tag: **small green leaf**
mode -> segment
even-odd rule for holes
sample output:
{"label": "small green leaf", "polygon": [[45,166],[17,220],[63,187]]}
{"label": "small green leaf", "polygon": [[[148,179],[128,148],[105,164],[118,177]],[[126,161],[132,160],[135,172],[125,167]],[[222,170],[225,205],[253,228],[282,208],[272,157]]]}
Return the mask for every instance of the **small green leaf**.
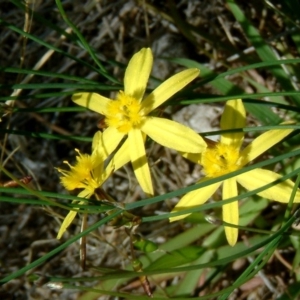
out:
{"label": "small green leaf", "polygon": [[184,264],[189,263],[195,260],[204,253],[205,249],[201,247],[193,246],[189,246],[173,251],[172,251],[161,257],[147,267],[147,270],[163,269],[176,267]]}

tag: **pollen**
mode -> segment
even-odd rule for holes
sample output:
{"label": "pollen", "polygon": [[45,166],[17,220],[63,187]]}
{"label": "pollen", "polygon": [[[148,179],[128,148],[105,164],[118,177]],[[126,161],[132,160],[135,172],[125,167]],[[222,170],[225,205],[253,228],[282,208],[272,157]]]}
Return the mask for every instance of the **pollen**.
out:
{"label": "pollen", "polygon": [[133,97],[125,94],[122,90],[118,94],[117,99],[109,103],[107,109],[108,114],[106,115],[105,122],[107,126],[115,127],[121,132],[126,134],[132,129],[137,127],[141,124],[143,116],[141,112],[141,105],[139,101]]}
{"label": "pollen", "polygon": [[207,150],[202,154],[201,163],[204,167],[204,171],[207,177],[212,178],[227,174],[234,171],[240,169],[241,165],[239,161],[240,156],[239,151],[236,147],[220,143],[218,143],[213,147],[205,149]]}

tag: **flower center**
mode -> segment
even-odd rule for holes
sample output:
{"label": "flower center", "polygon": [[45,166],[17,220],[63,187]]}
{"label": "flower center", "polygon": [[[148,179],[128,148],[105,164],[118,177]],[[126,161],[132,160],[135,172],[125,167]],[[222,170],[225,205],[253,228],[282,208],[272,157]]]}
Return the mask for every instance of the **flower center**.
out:
{"label": "flower center", "polygon": [[95,179],[94,173],[95,163],[90,155],[85,154],[81,154],[78,149],[75,149],[79,156],[75,156],[77,161],[74,166],[70,165],[67,161],[63,161],[70,167],[70,171],[59,169],[57,170],[64,175],[60,178],[63,185],[64,185],[66,189],[71,190],[78,188],[81,188],[93,190],[97,188],[99,184]]}
{"label": "flower center", "polygon": [[229,145],[223,144],[219,142],[214,147],[208,148],[206,150],[202,155],[201,160],[201,164],[203,165],[206,176],[212,178],[217,177],[234,171],[242,167],[239,161],[240,155],[238,149],[234,147]]}
{"label": "flower center", "polygon": [[127,95],[122,91],[120,91],[117,96],[117,99],[114,101],[110,101],[107,108],[108,114],[106,117],[105,121],[108,126],[116,127],[120,132],[124,133],[128,133],[133,127],[138,127],[142,120],[143,116],[141,112],[141,105],[139,101],[135,98],[131,96]]}

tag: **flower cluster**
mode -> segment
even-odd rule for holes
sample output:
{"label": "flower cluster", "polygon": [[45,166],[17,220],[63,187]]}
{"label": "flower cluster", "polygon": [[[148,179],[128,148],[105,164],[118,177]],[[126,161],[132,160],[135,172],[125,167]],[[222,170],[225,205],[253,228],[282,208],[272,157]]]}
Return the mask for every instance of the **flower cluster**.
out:
{"label": "flower cluster", "polygon": [[[104,161],[102,156],[97,148],[93,150],[91,155],[87,154],[81,154],[79,150],[75,149],[78,154],[76,157],[76,162],[74,166],[70,165],[69,162],[65,161],[63,162],[69,166],[70,170],[66,170],[58,168],[56,169],[62,174],[61,179],[61,183],[66,189],[71,191],[75,189],[82,189],[77,196],[81,198],[85,198],[88,199],[94,194],[96,189],[102,186],[102,185],[107,179],[114,170],[110,167],[104,168]],[[74,219],[77,213],[78,209],[73,209],[75,210],[71,210],[65,218],[62,224],[58,233],[57,237],[59,240]],[[79,205],[84,204],[84,201],[79,201]],[[99,131],[98,135],[101,134]]]}
{"label": "flower cluster", "polygon": [[[197,183],[199,183],[211,178],[215,178],[232,172],[242,168],[291,133],[292,129],[280,129],[276,130],[271,130],[262,134],[243,149],[241,149],[244,137],[244,132],[228,133],[222,134],[219,142],[213,144],[212,142],[203,153],[196,156],[187,155],[188,158],[203,166],[206,176]],[[205,203],[223,183],[222,199],[228,199],[238,195],[237,182],[249,191],[257,189],[278,180],[282,177],[274,172],[259,168],[252,170],[191,192],[185,195],[174,208],[172,212],[176,212]],[[221,130],[244,128],[246,124],[246,113],[241,99],[227,101],[221,120]],[[291,180],[286,180],[258,193],[259,196],[272,200],[285,203],[289,202],[294,184]],[[222,205],[223,215],[223,220],[228,223],[238,226],[239,217],[238,208],[238,201]],[[231,246],[235,245],[238,235],[238,229],[233,227],[225,226],[225,232],[228,242]],[[170,218],[170,221],[177,221],[189,215],[185,214]],[[298,190],[295,197],[294,202],[300,202],[300,191]]]}
{"label": "flower cluster", "polygon": [[[244,136],[242,129],[246,124],[246,113],[243,103],[240,99],[227,101],[221,120],[221,129],[228,133],[222,134],[219,142],[205,141],[201,136],[191,129],[174,121],[158,117],[152,113],[155,109],[195,79],[201,72],[197,69],[187,69],[173,76],[165,81],[145,97],[145,93],[153,62],[152,51],[148,48],[143,48],[131,58],[125,73],[124,82],[124,91],[120,91],[114,100],[95,93],[80,92],[73,95],[72,100],[77,104],[88,108],[104,116],[105,128],[103,132],[97,132],[93,139],[93,150],[92,155],[82,154],[78,151],[77,161],[74,166],[69,165],[70,171],[58,170],[62,173],[61,182],[69,190],[82,189],[78,196],[84,198],[89,198],[97,188],[101,186],[111,173],[131,161],[137,179],[145,194],[149,196],[154,194],[150,171],[145,148],[145,141],[147,136],[161,145],[177,150],[187,158],[202,166],[206,175],[200,182],[227,174],[242,168],[291,133],[292,129],[286,128],[268,131],[262,134],[246,147],[242,148]],[[276,173],[258,168],[193,191],[185,195],[174,208],[174,212],[183,211],[187,209],[204,203],[212,196],[219,187],[223,185],[223,199],[227,199],[238,195],[237,183],[251,191],[282,178]],[[286,180],[258,193],[262,197],[281,202],[287,203],[293,190],[293,181]],[[223,218],[226,223],[237,225],[239,220],[238,207],[238,200],[223,205]],[[225,226],[225,232],[228,242],[231,246],[235,245],[238,235],[237,228]],[[59,239],[70,224],[78,211],[70,211],[64,221],[58,235]],[[171,217],[169,221],[175,221],[184,218],[189,214],[183,214]],[[294,202],[300,202],[300,193],[298,189]],[[105,169],[102,164],[108,157],[110,161]]]}
{"label": "flower cluster", "polygon": [[115,99],[110,99],[95,93],[80,93],[73,95],[73,102],[97,112],[105,116],[105,122],[108,127],[103,133],[101,144],[103,154],[105,158],[112,153],[120,143],[123,138],[128,137],[122,146],[114,155],[114,162],[116,170],[129,161],[131,161],[138,181],[145,193],[152,195],[154,194],[151,178],[150,171],[145,152],[144,142],[147,134],[152,139],[162,145],[179,151],[195,153],[202,152],[206,147],[204,140],[195,132],[191,129],[176,122],[150,115],[151,112],[188,84],[199,75],[200,71],[197,69],[189,69],[181,72],[173,76],[164,82],[150,94],[144,97],[153,62],[152,51],[148,48],[144,48],[133,56],[129,63],[125,73],[124,84],[124,91],[120,91]]}

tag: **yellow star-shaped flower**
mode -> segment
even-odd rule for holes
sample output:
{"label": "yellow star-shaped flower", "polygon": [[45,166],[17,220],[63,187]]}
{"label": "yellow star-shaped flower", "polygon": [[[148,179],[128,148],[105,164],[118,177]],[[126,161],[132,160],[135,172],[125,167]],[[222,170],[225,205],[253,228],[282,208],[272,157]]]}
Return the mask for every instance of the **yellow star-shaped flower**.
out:
{"label": "yellow star-shaped flower", "polygon": [[[126,163],[131,160],[135,174],[144,192],[153,195],[153,190],[149,166],[147,161],[144,143],[146,135],[161,145],[180,151],[194,153],[200,153],[206,148],[206,144],[202,138],[191,129],[174,121],[156,117],[149,115],[151,112],[188,84],[199,75],[200,71],[197,69],[187,69],[173,76],[165,81],[146,97],[144,95],[152,67],[153,61],[152,53],[150,48],[143,48],[131,58],[125,73],[124,84],[124,91],[120,91],[115,100],[110,99],[95,93],[78,93],[72,96],[72,100],[76,103],[99,113],[105,116],[105,122],[108,127],[103,133],[102,140],[106,156],[110,155],[117,147],[125,135],[127,138],[123,145],[117,152],[114,157],[114,167],[117,169]],[[94,139],[98,141],[99,137],[97,133]]]}
{"label": "yellow star-shaped flower", "polygon": [[[276,129],[263,133],[255,139],[247,146],[241,150],[244,136],[244,132],[230,133],[222,134],[219,142],[208,146],[206,150],[201,155],[189,154],[186,157],[203,166],[206,177],[199,181],[198,183],[202,182],[210,178],[215,178],[240,169],[284,138],[294,130],[292,129]],[[190,192],[183,197],[175,207],[172,212],[176,212],[205,203],[223,183],[222,199],[227,199],[238,195],[237,182],[250,191],[282,178],[278,173],[258,168],[252,170],[230,178]],[[240,99],[227,101],[221,120],[221,129],[226,130],[245,127],[246,121],[246,113],[242,101]],[[258,193],[262,197],[272,200],[285,203],[289,201],[294,185],[291,180],[286,180],[275,185]],[[223,214],[223,220],[228,223],[238,225],[239,220],[238,201],[233,202],[222,206]],[[235,246],[238,235],[238,229],[225,226],[225,232],[228,242],[231,246]],[[169,221],[175,221],[184,218],[190,214],[185,214],[175,217],[171,217]],[[300,190],[298,190],[293,202],[300,202]]]}
{"label": "yellow star-shaped flower", "polygon": [[[103,158],[100,152],[96,148],[92,153],[92,155],[86,154],[81,154],[78,149],[75,149],[78,154],[76,157],[76,162],[74,166],[70,165],[67,161],[63,161],[70,167],[70,170],[57,169],[62,175],[60,179],[63,186],[68,190],[83,189],[78,195],[78,197],[85,198],[90,198],[94,193],[96,189],[102,186],[102,185],[112,173],[113,169],[108,167],[104,170],[103,162]],[[77,214],[77,210],[71,210],[65,218],[61,226],[56,239],[60,239],[61,237],[72,222]],[[84,201],[79,201],[79,206],[85,203]],[[75,201],[76,204],[78,201]]]}

